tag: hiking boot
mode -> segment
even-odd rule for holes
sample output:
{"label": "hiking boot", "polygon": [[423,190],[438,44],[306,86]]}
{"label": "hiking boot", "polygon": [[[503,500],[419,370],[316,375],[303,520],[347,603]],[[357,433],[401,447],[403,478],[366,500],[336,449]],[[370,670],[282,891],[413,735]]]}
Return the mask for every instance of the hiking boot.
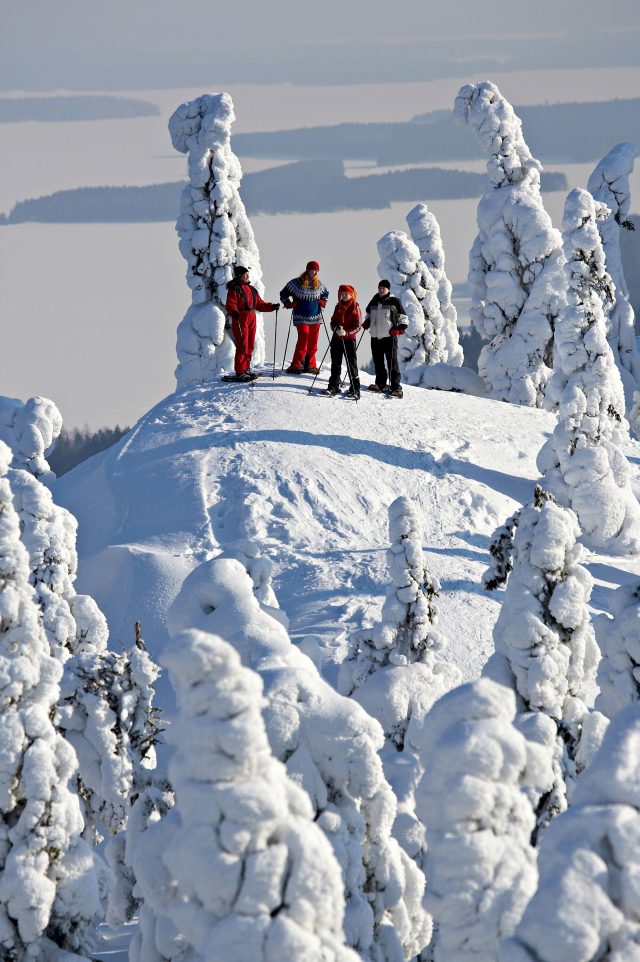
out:
{"label": "hiking boot", "polygon": [[399,398],[403,398],[403,390],[400,386],[390,391],[390,396],[392,397]]}
{"label": "hiking boot", "polygon": [[350,387],[345,393],[345,397],[351,398],[355,398],[355,400],[359,400],[361,395],[360,394],[360,390],[359,386]]}
{"label": "hiking boot", "polygon": [[286,369],[286,373],[288,373],[296,375],[301,375],[303,372],[301,368],[296,368],[292,366],[294,365],[291,365]]}
{"label": "hiking boot", "polygon": [[378,393],[382,393],[383,388],[381,388],[378,384],[374,383],[373,383],[368,386],[368,390],[374,392]]}
{"label": "hiking boot", "polygon": [[235,381],[244,383],[252,381],[254,379],[249,372],[241,372],[236,374]]}
{"label": "hiking boot", "polygon": [[336,396],[339,392],[338,387],[331,384],[322,392],[330,396]]}
{"label": "hiking boot", "polygon": [[310,366],[306,369],[306,373],[311,373],[309,374],[317,375],[320,371],[319,367],[315,366]]}

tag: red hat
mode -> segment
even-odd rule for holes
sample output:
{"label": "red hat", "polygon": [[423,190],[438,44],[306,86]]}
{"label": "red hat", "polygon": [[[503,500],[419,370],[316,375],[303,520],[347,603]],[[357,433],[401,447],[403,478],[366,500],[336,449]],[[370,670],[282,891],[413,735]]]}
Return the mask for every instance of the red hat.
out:
{"label": "red hat", "polygon": [[318,272],[319,272],[320,268],[319,263],[313,260],[308,262],[306,266],[306,270],[314,270]]}

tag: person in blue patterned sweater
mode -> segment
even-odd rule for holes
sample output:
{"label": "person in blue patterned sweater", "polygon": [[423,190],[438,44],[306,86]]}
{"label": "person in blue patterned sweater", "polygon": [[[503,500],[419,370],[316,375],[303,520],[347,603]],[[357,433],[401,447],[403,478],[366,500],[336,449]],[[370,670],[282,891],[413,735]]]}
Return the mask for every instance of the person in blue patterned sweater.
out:
{"label": "person in blue patterned sweater", "polygon": [[292,309],[292,321],[297,331],[297,342],[291,365],[286,369],[288,373],[301,374],[304,370],[317,375],[316,354],[322,317],[321,311],[326,305],[330,293],[318,277],[319,265],[317,261],[309,261],[302,275],[289,281],[280,293],[280,298],[285,308]]}

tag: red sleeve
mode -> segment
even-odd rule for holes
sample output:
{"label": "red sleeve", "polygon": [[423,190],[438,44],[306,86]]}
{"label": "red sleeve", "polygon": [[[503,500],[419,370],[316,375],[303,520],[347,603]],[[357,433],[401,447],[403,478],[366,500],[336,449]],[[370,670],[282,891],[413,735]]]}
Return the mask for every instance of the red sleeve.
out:
{"label": "red sleeve", "polygon": [[230,289],[227,294],[226,305],[226,309],[228,314],[232,316],[239,313],[237,301],[237,294],[234,289]]}
{"label": "red sleeve", "polygon": [[255,309],[262,312],[270,312],[276,308],[272,308],[272,302],[265,302],[256,291]]}
{"label": "red sleeve", "polygon": [[345,330],[351,332],[355,332],[359,331],[362,325],[362,313],[359,305],[356,305],[357,309],[356,313],[351,313],[345,325]]}

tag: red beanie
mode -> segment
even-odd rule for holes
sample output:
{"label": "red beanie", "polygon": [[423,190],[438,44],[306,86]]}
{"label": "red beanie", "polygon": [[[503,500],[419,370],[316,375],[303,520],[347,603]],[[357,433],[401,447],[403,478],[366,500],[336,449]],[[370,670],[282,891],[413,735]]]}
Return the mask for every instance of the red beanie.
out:
{"label": "red beanie", "polygon": [[318,272],[319,272],[320,268],[319,263],[313,260],[308,262],[306,266],[306,270],[314,270]]}

